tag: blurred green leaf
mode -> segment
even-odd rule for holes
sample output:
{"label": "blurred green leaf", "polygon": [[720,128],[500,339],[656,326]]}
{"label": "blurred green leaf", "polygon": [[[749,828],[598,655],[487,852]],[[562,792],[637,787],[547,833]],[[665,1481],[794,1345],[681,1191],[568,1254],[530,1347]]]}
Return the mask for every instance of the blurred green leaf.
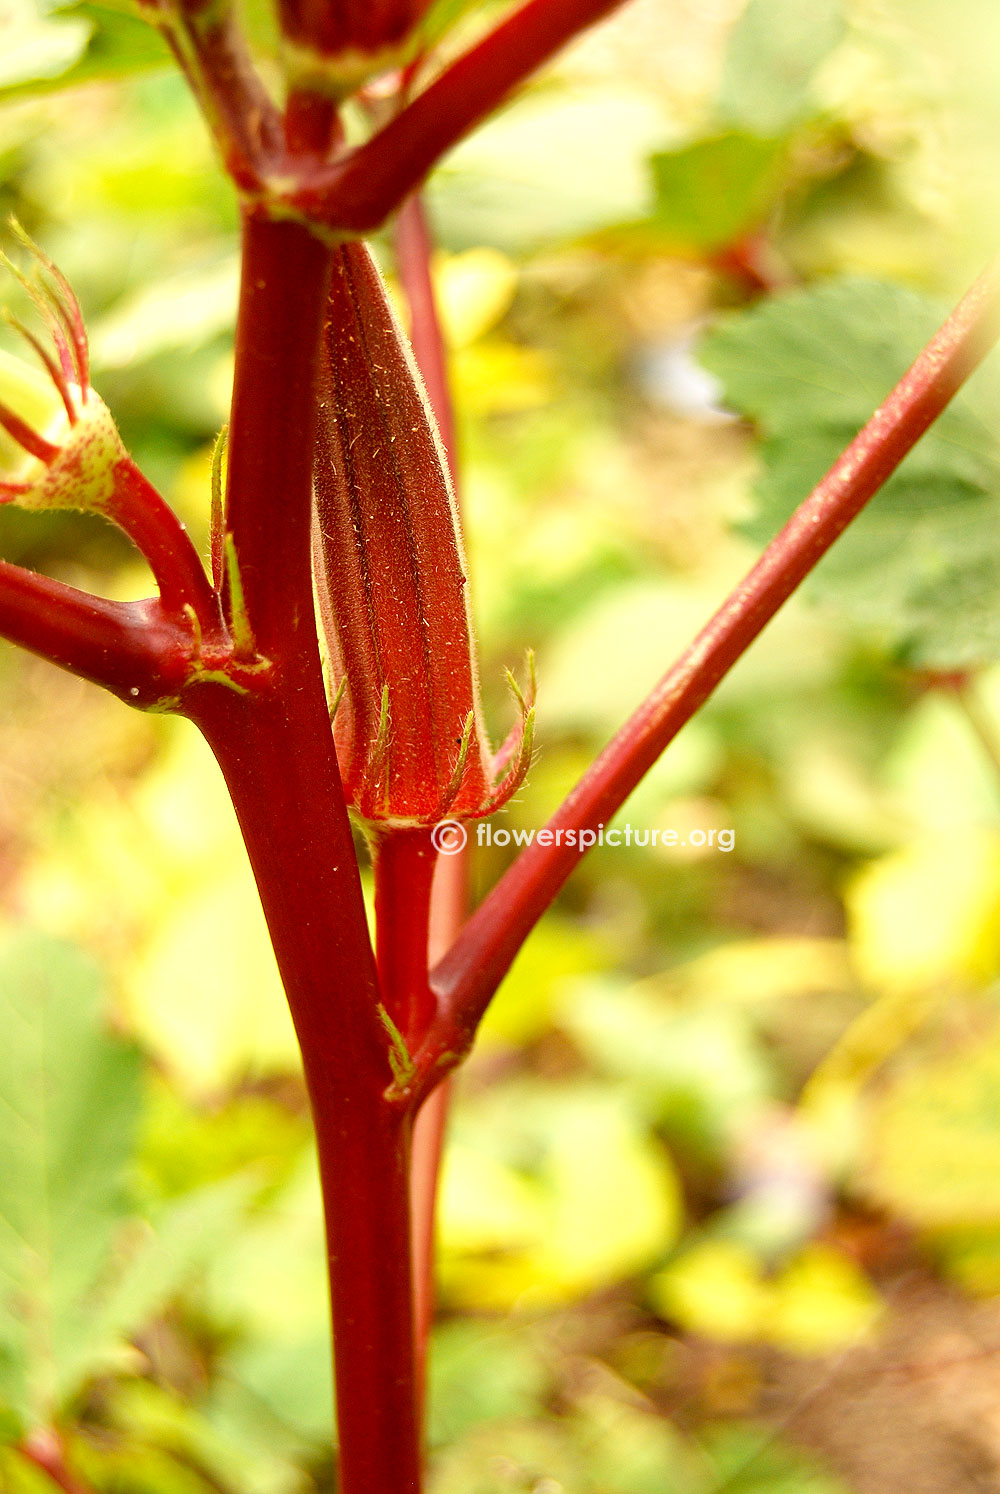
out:
{"label": "blurred green leaf", "polygon": [[541,1305],[571,1300],[644,1268],[673,1243],[681,1227],[682,1209],[679,1181],[668,1158],[633,1112],[616,1095],[591,1084],[546,1085],[522,1080],[499,1088],[457,1116],[443,1171],[440,1216],[442,1287],[451,1301],[478,1308],[509,1307],[523,1298]]}
{"label": "blurred green leaf", "polygon": [[227,1355],[222,1370],[223,1377],[247,1393],[284,1432],[322,1449],[329,1444],[334,1435],[334,1395],[332,1375],[332,1352],[330,1334],[317,1313],[316,1327],[288,1340],[250,1342]]}
{"label": "blurred green leaf", "polygon": [[815,1460],[785,1444],[769,1428],[745,1423],[734,1423],[711,1428],[699,1438],[702,1448],[714,1467],[715,1477],[709,1488],[725,1489],[725,1494],[850,1494],[849,1487],[838,1477],[822,1468]]}
{"label": "blurred green leaf", "polygon": [[787,1263],[771,1284],[773,1308],[769,1321],[765,1325],[765,1338],[786,1350],[797,1353],[823,1355],[844,1350],[869,1338],[881,1315],[882,1305],[876,1291],[855,1262],[842,1253],[819,1242],[806,1247]]}
{"label": "blurred green leaf", "polygon": [[606,1396],[588,1396],[578,1411],[577,1434],[586,1457],[589,1476],[588,1487],[602,1494],[697,1494],[712,1494],[712,1486],[697,1450],[665,1419]]}
{"label": "blurred green leaf", "polygon": [[195,268],[187,268],[175,275],[142,287],[91,329],[91,349],[95,368],[116,368],[144,361],[165,351],[190,350],[229,330],[234,319],[238,281],[238,264],[235,257]]}
{"label": "blurred green leaf", "polygon": [[918,836],[902,847],[866,864],[850,881],[845,898],[850,926],[850,946],[854,964],[862,978],[878,989],[915,993],[960,985],[984,986],[1000,972],[1000,834],[979,825],[956,825],[949,831],[938,831]]}
{"label": "blurred green leaf", "polygon": [[520,952],[487,1011],[477,1040],[490,1045],[516,1046],[537,1040],[552,1024],[553,1005],[560,992],[581,976],[594,974],[606,965],[609,952],[594,936],[574,922],[550,915],[533,933]]}
{"label": "blurred green leaf", "polygon": [[0,64],[0,98],[58,90],[100,79],[114,78],[168,64],[169,52],[157,30],[126,7],[91,1],[77,5],[45,7],[36,5],[30,0],[16,0],[11,18],[6,21],[5,45]]}
{"label": "blurred green leaf", "polygon": [[446,35],[468,16],[478,12],[499,12],[505,8],[505,0],[433,0],[420,24],[420,35],[423,46],[430,47]]}
{"label": "blurred green leaf", "polygon": [[681,1005],[657,995],[655,989],[620,989],[596,983],[575,989],[561,1007],[559,1021],[597,1070],[628,1080],[646,1111],[687,1146],[714,1153],[726,1145],[773,1093],[777,1082],[747,1013],[737,1007]]}
{"label": "blurred green leaf", "polygon": [[[811,584],[812,594],[917,664],[940,668],[962,667],[994,657],[1000,647],[1000,622],[995,601],[1000,579],[1000,455],[994,414],[997,390],[996,369],[986,368],[954,402],[817,569]],[[727,402],[758,424],[764,472],[757,491],[761,509],[751,531],[758,539],[770,538],[880,404],[943,319],[936,309],[914,293],[883,282],[849,278],[776,297],[724,321],[705,339],[701,359],[723,382]]]}
{"label": "blurred green leaf", "polygon": [[217,1374],[196,1404],[151,1381],[129,1380],[108,1388],[104,1413],[117,1436],[109,1440],[100,1471],[102,1488],[128,1490],[130,1494],[192,1494],[192,1475],[206,1491],[231,1488],[246,1494],[301,1494],[304,1482],[300,1464],[304,1451],[301,1439],[291,1437],[255,1399]]}
{"label": "blurred green leaf", "polygon": [[26,934],[9,940],[0,953],[0,1122],[0,1277],[4,1282],[0,1298],[0,1394],[28,1423],[49,1417],[77,1384],[90,1355],[107,1349],[102,1334],[96,1334],[89,1303],[108,1264],[115,1234],[127,1213],[126,1179],[141,1102],[139,1055],[132,1046],[110,1035],[103,1022],[101,982],[92,964],[69,946]]}
{"label": "blurred green leaf", "polygon": [[700,140],[675,150],[654,154],[650,160],[655,190],[654,225],[677,249],[705,253],[732,243],[759,226],[771,208],[783,183],[787,149],[783,140],[734,132]]}
{"label": "blurred green leaf", "polygon": [[656,1312],[689,1332],[731,1343],[753,1340],[761,1336],[772,1301],[756,1254],[742,1243],[724,1238],[710,1238],[695,1243],[647,1282],[647,1295]]}
{"label": "blurred green leaf", "polygon": [[994,1031],[988,1040],[966,1046],[962,1052],[920,1062],[895,1080],[880,1097],[869,1119],[863,1185],[870,1196],[918,1226],[936,1228],[1000,1223],[1000,1111],[996,1102],[1000,1087],[1000,1034]]}
{"label": "blurred green leaf", "polygon": [[245,1177],[238,1176],[188,1194],[159,1211],[153,1226],[139,1224],[143,1237],[137,1247],[133,1248],[113,1283],[95,1308],[92,1332],[95,1343],[102,1337],[110,1349],[148,1322],[164,1306],[195,1269],[210,1262],[218,1252],[229,1249],[238,1235],[253,1184]]}
{"label": "blurred green leaf", "polygon": [[846,1349],[864,1340],[880,1316],[881,1303],[872,1286],[854,1262],[827,1246],[812,1243],[799,1251],[775,1274],[768,1274],[765,1261],[742,1242],[719,1235],[697,1241],[647,1283],[647,1294],[656,1311],[688,1332],[725,1342],[757,1341],[771,1343],[790,1353],[823,1355]]}
{"label": "blurred green leaf", "polygon": [[221,1106],[216,1098],[207,1106],[193,1107],[189,1101],[170,1086],[161,1073],[148,1086],[139,1159],[143,1180],[154,1197],[168,1199],[191,1193],[252,1168],[265,1188],[279,1189],[298,1163],[311,1135],[308,1115],[294,1112],[264,1094],[240,1093]]}
{"label": "blurred green leaf", "polygon": [[717,102],[717,113],[726,123],[761,134],[778,133],[798,121],[810,109],[812,80],[818,67],[842,40],[846,29],[842,0],[813,0],[806,6],[799,0],[750,0],[730,35]]}
{"label": "blurred green leaf", "polygon": [[207,1284],[207,1300],[213,1315],[247,1337],[293,1342],[314,1337],[317,1322],[325,1323],[328,1290],[321,1204],[315,1153],[310,1149],[285,1187],[248,1221],[226,1256],[215,1259]]}
{"label": "blurred green leaf", "polygon": [[533,1421],[506,1421],[475,1428],[435,1460],[429,1482],[429,1494],[550,1494],[592,1494],[583,1451],[574,1446],[570,1433],[553,1419]]}
{"label": "blurred green leaf", "polygon": [[491,1321],[454,1319],[438,1325],[432,1337],[429,1366],[430,1441],[435,1445],[453,1442],[479,1424],[496,1419],[527,1418],[538,1414],[551,1384],[541,1357],[525,1331]]}
{"label": "blurred green leaf", "polygon": [[5,17],[4,49],[0,63],[0,93],[7,93],[26,84],[35,84],[61,78],[85,51],[92,29],[91,24],[81,16],[53,20],[39,13],[35,6],[22,0]]}
{"label": "blurred green leaf", "polygon": [[454,249],[488,244],[516,255],[646,215],[650,196],[645,159],[674,130],[666,110],[653,93],[607,84],[580,84],[572,89],[553,87],[529,90],[459,145],[435,174],[428,192],[441,241]]}

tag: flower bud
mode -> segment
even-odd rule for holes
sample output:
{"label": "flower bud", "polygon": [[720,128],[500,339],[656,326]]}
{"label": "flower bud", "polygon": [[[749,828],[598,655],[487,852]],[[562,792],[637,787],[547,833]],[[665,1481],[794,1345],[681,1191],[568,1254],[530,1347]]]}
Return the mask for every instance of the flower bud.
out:
{"label": "flower bud", "polygon": [[41,358],[43,372],[0,350],[0,502],[12,502],[24,508],[72,508],[108,512],[116,497],[120,464],[128,458],[109,410],[89,386],[89,365],[86,335],[78,304],[61,274],[29,243],[45,276],[38,284],[13,271],[24,284],[47,323],[52,345],[51,351],[13,316],[7,319]]}
{"label": "flower bud", "polygon": [[432,0],[305,0],[279,0],[285,62],[292,83],[340,98],[351,95],[373,77],[399,66],[408,59],[411,38]]}
{"label": "flower bud", "polygon": [[320,616],[337,693],[334,730],[346,796],[362,820],[404,826],[432,824],[443,816],[472,817],[492,812],[521,783],[530,755],[532,709],[524,701],[522,722],[495,760],[483,730],[469,614],[464,555],[447,465],[419,377],[368,250],[352,242],[336,250],[322,355],[315,485],[315,566]]}

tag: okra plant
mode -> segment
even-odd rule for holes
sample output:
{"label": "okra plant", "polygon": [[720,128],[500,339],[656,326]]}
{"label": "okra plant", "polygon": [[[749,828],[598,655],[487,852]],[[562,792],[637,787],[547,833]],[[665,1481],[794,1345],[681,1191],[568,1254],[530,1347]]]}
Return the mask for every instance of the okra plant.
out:
{"label": "okra plant", "polygon": [[[913,365],[719,608],[471,915],[460,915],[463,858],[439,858],[443,842],[504,805],[523,783],[536,751],[531,661],[512,679],[510,735],[494,747],[483,724],[447,391],[428,278],[430,246],[418,190],[442,156],[572,37],[616,8],[617,0],[527,0],[492,19],[467,51],[451,45],[447,7],[420,0],[276,0],[278,67],[261,65],[229,0],[139,0],[142,17],[164,35],[202,111],[241,207],[242,265],[231,414],[216,451],[211,494],[211,553],[206,565],[177,517],[131,458],[90,379],[87,338],[75,295],[55,264],[25,237],[11,250],[40,319],[20,328],[38,367],[5,356],[0,366],[1,500],[27,509],[86,509],[114,522],[149,563],[158,593],[143,602],[107,601],[8,562],[0,562],[0,634],[142,710],[186,715],[211,744],[240,822],[298,1037],[318,1144],[328,1249],[336,1378],[339,1488],[346,1494],[415,1494],[422,1488],[421,1364],[430,1313],[428,1216],[445,1082],[469,1052],[480,1020],[520,948],[591,844],[687,721],[947,405],[994,340],[998,299],[991,274],[978,280]],[[390,223],[411,308],[416,358],[401,331],[364,238]],[[374,871],[376,935],[370,938],[351,823],[362,828]],[[78,1487],[41,1432],[25,1448],[63,1489]]]}

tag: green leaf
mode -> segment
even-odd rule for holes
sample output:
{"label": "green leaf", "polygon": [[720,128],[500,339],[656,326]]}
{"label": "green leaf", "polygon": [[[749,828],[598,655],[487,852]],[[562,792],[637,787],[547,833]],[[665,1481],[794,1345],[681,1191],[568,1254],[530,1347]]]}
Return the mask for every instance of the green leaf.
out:
{"label": "green leaf", "polygon": [[613,1093],[585,1083],[551,1086],[525,1081],[503,1086],[464,1110],[457,1120],[443,1170],[441,1195],[442,1289],[452,1302],[487,1308],[510,1307],[530,1291],[534,1303],[569,1301],[642,1270],[674,1243],[681,1229],[683,1207],[676,1172],[646,1126]]}
{"label": "green leaf", "polygon": [[290,1340],[258,1341],[242,1346],[227,1356],[221,1368],[231,1390],[246,1394],[270,1420],[278,1423],[286,1434],[321,1449],[328,1445],[334,1433],[334,1399],[330,1334],[324,1323],[318,1319],[312,1330]]}
{"label": "green leaf", "polygon": [[16,4],[5,18],[4,50],[0,64],[0,91],[7,93],[27,83],[47,83],[64,75],[85,52],[92,30],[87,20],[80,17],[51,20],[38,14],[32,4]]}
{"label": "green leaf", "polygon": [[584,976],[594,974],[606,965],[610,953],[592,933],[575,922],[552,916],[543,921],[522,948],[496,996],[491,1003],[477,1036],[477,1043],[493,1046],[516,1046],[534,1042],[551,1026],[553,1005],[559,993]]}
{"label": "green leaf", "polygon": [[1000,1113],[996,1102],[1000,1080],[1000,1031],[993,1031],[988,1040],[966,1046],[963,1051],[924,1061],[901,1075],[882,1096],[871,1118],[864,1183],[869,1196],[920,1228],[940,1228],[1000,1224]]}
{"label": "green leaf", "polygon": [[289,1436],[263,1411],[259,1402],[216,1373],[196,1403],[149,1380],[132,1379],[108,1387],[101,1410],[116,1435],[109,1439],[108,1465],[99,1487],[129,1490],[133,1494],[192,1494],[192,1490],[240,1489],[241,1494],[301,1494],[303,1483],[301,1468],[304,1451],[301,1440]]}
{"label": "green leaf", "polygon": [[726,123],[760,134],[780,133],[812,110],[811,87],[816,70],[842,39],[846,29],[841,0],[814,0],[806,6],[799,0],[751,0],[730,35],[717,102],[717,114]]}
{"label": "green leaf", "polygon": [[[996,656],[1000,645],[1000,622],[995,603],[1000,577],[1000,448],[996,434],[997,375],[989,366],[962,392],[819,567],[811,581],[812,596],[834,606],[913,664],[945,669],[968,666]],[[878,281],[850,277],[775,298],[725,320],[703,343],[702,362],[722,380],[726,402],[758,424],[764,472],[758,486],[759,512],[750,532],[761,541],[771,538],[879,405],[943,320],[943,313],[915,293]]]}
{"label": "green leaf", "polygon": [[119,77],[166,65],[170,54],[157,30],[131,12],[131,8],[107,3],[86,3],[58,8],[52,16],[29,0],[17,0],[0,62],[0,97],[51,92],[94,80]]}
{"label": "green leaf", "polygon": [[489,1320],[455,1319],[438,1325],[432,1339],[429,1365],[430,1441],[433,1445],[446,1445],[485,1422],[502,1418],[537,1418],[552,1387],[538,1346],[523,1329]]}
{"label": "green leaf", "polygon": [[115,305],[114,310],[91,329],[91,351],[95,367],[109,369],[130,366],[160,354],[202,346],[227,330],[232,323],[238,288],[238,266],[235,256],[230,256],[175,273],[146,284]]}
{"label": "green leaf", "polygon": [[155,1315],[174,1294],[188,1276],[234,1242],[241,1224],[252,1185],[246,1174],[195,1191],[162,1210],[152,1226],[135,1221],[142,1238],[94,1311],[89,1351],[94,1356],[103,1338],[109,1358],[117,1346]]}
{"label": "green leaf", "polygon": [[736,1008],[678,1003],[657,995],[655,987],[618,988],[594,983],[574,989],[563,1003],[559,1023],[597,1070],[628,1081],[644,1110],[659,1124],[683,1139],[685,1145],[714,1153],[743,1131],[769,1099],[777,1083],[747,1013]]}
{"label": "green leaf", "polygon": [[588,1459],[585,1451],[575,1445],[570,1431],[552,1416],[543,1420],[504,1420],[477,1427],[441,1454],[431,1468],[428,1494],[530,1494],[534,1491],[571,1494],[596,1494],[587,1473]]}
{"label": "green leaf", "polygon": [[47,1417],[74,1387],[91,1329],[87,1307],[108,1262],[117,1228],[126,1215],[125,1173],[133,1154],[133,1140],[140,1107],[140,1060],[137,1051],[104,1029],[100,980],[90,962],[69,946],[32,935],[11,939],[0,951],[0,1170],[0,1397],[27,1422]]}
{"label": "green leaf", "polygon": [[778,1440],[772,1428],[744,1422],[712,1426],[701,1438],[703,1453],[717,1474],[710,1487],[728,1494],[849,1494],[848,1486],[838,1477],[824,1469],[809,1456],[789,1447]]}
{"label": "green leaf", "polygon": [[575,1418],[578,1437],[586,1452],[591,1487],[603,1494],[665,1494],[674,1490],[681,1494],[721,1494],[706,1470],[696,1447],[664,1416],[651,1414],[617,1396],[593,1394],[583,1397]]}
{"label": "green leaf", "polygon": [[658,98],[631,87],[611,83],[577,84],[571,89],[557,84],[526,91],[454,149],[429,183],[429,201],[440,240],[449,248],[465,249],[488,244],[515,256],[646,216],[650,206],[648,155],[676,132],[676,125]]}
{"label": "green leaf", "polygon": [[681,148],[652,155],[650,162],[656,191],[655,226],[676,248],[705,252],[732,243],[759,225],[772,207],[783,183],[786,151],[785,142],[748,133],[732,132],[697,141]]}

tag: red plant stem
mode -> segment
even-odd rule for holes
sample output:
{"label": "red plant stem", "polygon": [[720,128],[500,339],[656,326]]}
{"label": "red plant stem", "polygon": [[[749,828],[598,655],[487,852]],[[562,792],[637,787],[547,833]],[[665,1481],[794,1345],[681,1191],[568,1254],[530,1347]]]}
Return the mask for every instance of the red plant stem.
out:
{"label": "red plant stem", "polygon": [[[395,240],[396,260],[410,312],[410,338],[447,457],[461,522],[454,415],[446,353],[431,273],[432,242],[422,202],[416,193],[406,200],[397,218]],[[423,1402],[426,1379],[427,1350],[435,1311],[434,1269],[436,1200],[451,1091],[447,1079],[423,1102],[414,1125],[411,1168],[412,1239],[418,1369]],[[426,963],[434,963],[456,939],[467,913],[469,856],[466,848],[457,854],[438,857],[431,891]]]}
{"label": "red plant stem", "polygon": [[266,657],[288,656],[300,648],[318,659],[311,584],[310,539],[313,452],[316,421],[314,392],[329,278],[330,252],[306,227],[294,222],[271,221],[246,212],[243,222],[243,258],[236,340],[236,367],[229,434],[226,526],[233,539],[247,611],[258,649]]}
{"label": "red plant stem", "polygon": [[77,1479],[67,1466],[65,1450],[61,1437],[53,1428],[40,1428],[30,1434],[17,1448],[25,1460],[44,1473],[52,1483],[67,1494],[92,1494],[90,1487]]}
{"label": "red plant stem", "polygon": [[996,269],[979,279],[890,395],[764,552],[760,560],[595,761],[549,821],[551,844],[534,843],[522,852],[467,923],[453,946],[432,972],[432,986],[439,998],[439,1015],[417,1060],[427,1087],[468,1048],[485,1008],[527,935],[585,853],[576,843],[566,844],[566,831],[592,830],[610,820],[657,758],[831,545],[887,479],[997,340],[999,311]]}
{"label": "red plant stem", "polygon": [[107,511],[108,517],[126,533],[149,564],[158,587],[163,608],[169,615],[180,617],[189,606],[205,630],[219,622],[218,601],[198,554],[183,524],[158,492],[131,460],[126,458],[117,463],[114,472],[114,494]]}
{"label": "red plant stem", "polygon": [[[411,1196],[416,1332],[419,1373],[422,1387],[426,1376],[426,1353],[435,1312],[434,1261],[436,1201],[452,1088],[450,1079],[445,1079],[428,1097],[418,1111],[414,1127],[411,1172]],[[469,858],[467,848],[457,854],[438,858],[432,890],[428,951],[429,963],[433,965],[454,943],[467,915]]]}
{"label": "red plant stem", "polygon": [[434,1276],[437,1193],[451,1098],[451,1082],[447,1077],[424,1101],[417,1114],[413,1131],[410,1187],[411,1193],[411,1229],[414,1283],[416,1347],[421,1404],[424,1399],[429,1341],[434,1322],[436,1304]]}
{"label": "red plant stem", "polygon": [[421,94],[364,144],[325,168],[301,172],[298,185],[287,193],[286,201],[310,220],[359,234],[377,229],[397,205],[418,186],[443,154],[499,105],[509,93],[574,36],[615,9],[622,0],[530,0],[436,78]]}
{"label": "red plant stem", "polygon": [[428,984],[428,945],[431,891],[436,857],[429,828],[387,830],[373,839],[372,854],[375,890],[376,948],[379,978],[385,1010],[412,1049],[422,1039],[433,1014],[433,1003]]}
{"label": "red plant stem", "polygon": [[242,694],[216,684],[191,688],[185,707],[204,732],[223,770],[248,849],[301,1048],[316,1130],[330,1264],[342,1494],[418,1494],[420,1483],[408,1198],[409,1122],[405,1109],[384,1098],[392,1080],[388,1040],[377,1013],[381,997],[331,731],[315,627],[310,560],[310,525],[316,370],[329,271],[329,253],[301,224],[246,218],[229,455],[227,522],[237,555],[249,626],[268,664],[254,690]]}
{"label": "red plant stem", "polygon": [[335,103],[329,98],[305,88],[297,88],[290,91],[286,104],[284,120],[285,141],[289,154],[294,157],[312,154],[324,160],[342,135],[342,127]]}
{"label": "red plant stem", "polygon": [[168,617],[158,599],[126,603],[106,600],[0,560],[0,635],[67,670],[105,688],[129,704],[146,708],[178,692],[189,671],[192,639],[189,621]]}
{"label": "red plant stem", "polygon": [[159,24],[202,110],[220,150],[228,174],[243,191],[256,191],[268,166],[282,158],[284,141],[280,114],[256,72],[233,8],[228,4],[183,3],[173,8],[145,0],[144,8],[161,18]]}
{"label": "red plant stem", "polygon": [[362,902],[357,867],[343,805],[325,704],[294,669],[273,698],[209,687],[192,713],[212,746],[226,779],[250,857],[302,1053],[316,1134],[326,1226],[333,1322],[341,1494],[420,1494],[420,1444],[410,1251],[409,1116],[383,1098],[392,1078],[377,1008],[380,997]]}
{"label": "red plant stem", "polygon": [[418,195],[409,196],[400,210],[396,221],[395,248],[397,265],[410,312],[410,339],[447,458],[453,484],[457,486],[456,437],[454,411],[447,366],[447,354],[437,309],[430,269],[432,245],[423,203]]}

